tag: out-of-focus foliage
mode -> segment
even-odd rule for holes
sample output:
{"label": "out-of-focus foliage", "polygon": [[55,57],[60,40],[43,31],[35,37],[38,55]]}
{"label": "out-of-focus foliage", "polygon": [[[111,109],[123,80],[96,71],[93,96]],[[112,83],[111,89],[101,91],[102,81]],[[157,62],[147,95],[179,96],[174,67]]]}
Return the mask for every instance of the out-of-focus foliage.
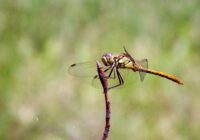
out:
{"label": "out-of-focus foliage", "polygon": [[200,80],[200,38],[200,0],[188,0],[176,1],[170,0],[166,1],[162,0],[149,1],[125,0],[127,1],[117,0],[103,1],[87,0],[58,0],[54,1],[46,0],[1,0],[0,5],[0,99],[0,140],[59,140],[63,139],[76,140],[101,139],[102,132],[104,127],[104,98],[101,91],[92,87],[89,79],[74,78],[67,73],[67,69],[70,64],[83,61],[94,60],[106,52],[114,52],[119,53],[123,51],[123,44],[127,48],[134,57],[139,59],[148,58],[150,63],[150,68],[159,70],[174,74],[184,80],[184,86],[179,86],[167,80],[153,76],[147,75],[144,82],[140,83],[139,79],[129,86],[110,91],[111,105],[111,131],[108,139],[117,140],[125,139],[130,140],[134,139],[141,140],[195,140],[200,139],[200,113],[199,109],[200,105],[200,90],[199,86]]}

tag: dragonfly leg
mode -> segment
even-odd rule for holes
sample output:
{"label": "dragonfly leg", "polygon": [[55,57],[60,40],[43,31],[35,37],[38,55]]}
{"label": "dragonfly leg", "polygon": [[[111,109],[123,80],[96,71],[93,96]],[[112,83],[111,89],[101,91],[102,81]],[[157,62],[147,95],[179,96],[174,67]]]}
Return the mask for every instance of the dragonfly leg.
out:
{"label": "dragonfly leg", "polygon": [[[114,62],[112,66],[111,65],[111,70],[109,75],[107,76],[110,78],[116,79],[114,78],[116,78],[115,75],[115,70],[117,74],[118,73],[119,73],[118,69],[117,70],[117,66],[119,62],[118,63],[119,60],[115,58],[114,60],[115,64]],[[114,69],[114,76],[112,78],[111,75],[113,72]],[[120,76],[121,76],[121,75],[120,74]],[[118,72],[117,72],[117,71],[118,71]]]}
{"label": "dragonfly leg", "polygon": [[[116,78],[115,75],[115,71],[112,70],[114,69],[114,65],[110,67],[105,69],[104,72],[108,72],[106,71],[110,70],[109,75],[104,78],[110,79],[108,78],[115,79]],[[92,78],[94,79],[98,78],[98,75],[96,75]],[[114,73],[114,76],[113,77],[110,75],[112,75],[113,71]]]}
{"label": "dragonfly leg", "polygon": [[[115,71],[113,71],[115,67],[114,63],[110,68],[111,70],[108,76],[106,77],[109,78],[115,79],[116,78],[115,75]],[[113,72],[113,77],[111,76],[112,74]]]}
{"label": "dragonfly leg", "polygon": [[121,80],[121,84],[124,84],[124,81],[119,71],[118,70],[117,68],[117,72]]}
{"label": "dragonfly leg", "polygon": [[[111,70],[108,76],[108,78],[110,78],[115,79],[116,77],[115,76],[115,72],[116,70],[113,69],[118,69],[117,68],[117,66],[119,62],[117,61],[120,61],[115,58],[114,60],[115,64],[114,62],[110,68]],[[114,70],[114,76],[112,78],[111,76],[113,72],[113,70]],[[105,72],[105,71],[104,70],[104,72]],[[116,72],[116,73],[117,73],[118,72]]]}
{"label": "dragonfly leg", "polygon": [[107,68],[103,71],[106,72],[110,69],[110,68],[111,67]]}
{"label": "dragonfly leg", "polygon": [[113,86],[108,88],[109,89],[110,89],[120,86],[124,84],[124,81],[118,69],[116,67],[115,70],[119,81],[119,83]]}
{"label": "dragonfly leg", "polygon": [[[115,70],[114,73],[113,77],[111,76],[113,72],[113,70],[115,66],[115,64],[114,64],[108,68],[107,67],[104,71],[104,73],[108,71],[109,69],[110,71],[108,75],[109,76],[106,76],[107,79],[112,78],[113,79],[117,78],[115,76]],[[97,77],[97,76],[98,75],[94,76]]]}

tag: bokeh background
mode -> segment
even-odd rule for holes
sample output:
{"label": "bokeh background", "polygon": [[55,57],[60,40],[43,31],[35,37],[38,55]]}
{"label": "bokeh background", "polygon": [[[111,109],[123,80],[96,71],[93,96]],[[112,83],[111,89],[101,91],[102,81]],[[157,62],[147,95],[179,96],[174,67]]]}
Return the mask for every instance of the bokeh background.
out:
{"label": "bokeh background", "polygon": [[[143,84],[138,80],[130,85],[110,91],[111,109],[111,129],[109,137],[110,140],[130,140],[134,139],[139,140],[200,140],[200,86],[200,64],[200,0],[156,0],[152,1],[148,0],[143,1],[133,0],[128,0],[124,1],[118,0],[103,1],[87,0],[59,0],[55,1],[47,0],[1,0],[0,5],[0,140],[96,140],[101,139],[104,127],[105,120],[104,97],[101,90],[96,89],[92,86],[89,78],[84,79],[75,77],[68,74],[68,69],[69,65],[75,62],[82,62],[96,59],[106,52],[113,52],[118,53],[123,52],[122,46],[125,45],[127,49],[136,59],[148,58],[150,68],[174,74],[181,78],[184,82],[184,86],[180,86],[170,81],[155,76],[147,75]],[[137,78],[139,74],[133,73]]]}

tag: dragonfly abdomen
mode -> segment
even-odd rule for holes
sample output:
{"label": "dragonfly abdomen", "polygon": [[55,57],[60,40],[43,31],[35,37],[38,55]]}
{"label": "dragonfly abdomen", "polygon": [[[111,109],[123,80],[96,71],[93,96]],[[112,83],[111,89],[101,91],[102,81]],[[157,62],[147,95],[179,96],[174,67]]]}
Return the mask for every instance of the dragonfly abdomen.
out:
{"label": "dragonfly abdomen", "polygon": [[156,75],[163,77],[177,83],[183,85],[183,82],[179,80],[176,76],[162,72],[157,71],[149,69],[139,69],[136,71],[143,72],[144,72]]}

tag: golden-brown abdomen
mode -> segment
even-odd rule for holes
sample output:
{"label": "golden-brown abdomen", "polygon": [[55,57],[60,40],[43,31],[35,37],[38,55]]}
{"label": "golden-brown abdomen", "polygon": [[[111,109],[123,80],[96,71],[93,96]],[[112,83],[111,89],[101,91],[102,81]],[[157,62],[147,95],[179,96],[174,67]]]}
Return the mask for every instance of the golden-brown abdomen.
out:
{"label": "golden-brown abdomen", "polygon": [[143,69],[139,69],[136,71],[144,72],[156,75],[166,78],[179,84],[183,85],[183,82],[176,77],[176,76],[162,72],[157,71],[148,69],[145,69],[141,68]]}

